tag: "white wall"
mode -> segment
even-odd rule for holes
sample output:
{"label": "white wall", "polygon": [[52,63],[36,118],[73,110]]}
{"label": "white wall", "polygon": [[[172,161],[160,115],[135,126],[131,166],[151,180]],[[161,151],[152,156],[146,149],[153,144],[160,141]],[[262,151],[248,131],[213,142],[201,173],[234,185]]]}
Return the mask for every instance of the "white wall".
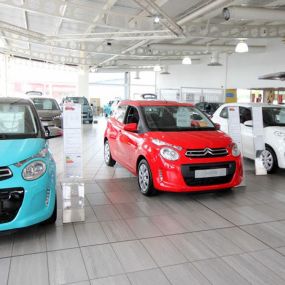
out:
{"label": "white wall", "polygon": [[211,67],[207,66],[209,59],[205,56],[200,64],[186,65],[177,65],[169,66],[170,75],[162,75],[158,74],[157,81],[157,88],[164,88],[196,87],[209,88],[219,88],[223,87],[230,88],[242,88],[273,87],[285,87],[285,81],[259,80],[257,77],[270,73],[285,71],[285,43],[279,39],[268,41],[266,52],[262,53],[233,54],[228,56],[228,69],[226,72],[225,55],[221,55],[220,62],[224,65],[220,67]]}

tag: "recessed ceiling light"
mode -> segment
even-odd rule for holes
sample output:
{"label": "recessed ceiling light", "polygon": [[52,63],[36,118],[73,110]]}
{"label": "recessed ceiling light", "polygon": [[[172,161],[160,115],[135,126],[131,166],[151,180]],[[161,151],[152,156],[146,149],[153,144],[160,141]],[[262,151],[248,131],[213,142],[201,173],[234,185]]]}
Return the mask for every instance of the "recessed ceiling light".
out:
{"label": "recessed ceiling light", "polygon": [[155,16],[154,19],[154,23],[158,24],[160,21],[160,17],[159,16]]}
{"label": "recessed ceiling light", "polygon": [[188,56],[187,56],[183,58],[182,63],[183,64],[188,65],[192,64],[192,61],[190,57]]}
{"label": "recessed ceiling light", "polygon": [[160,72],[161,70],[161,66],[158,64],[155,65],[153,70],[156,72]]}
{"label": "recessed ceiling light", "polygon": [[247,43],[243,41],[241,41],[236,45],[235,50],[235,52],[240,53],[245,53],[249,51],[249,49]]}

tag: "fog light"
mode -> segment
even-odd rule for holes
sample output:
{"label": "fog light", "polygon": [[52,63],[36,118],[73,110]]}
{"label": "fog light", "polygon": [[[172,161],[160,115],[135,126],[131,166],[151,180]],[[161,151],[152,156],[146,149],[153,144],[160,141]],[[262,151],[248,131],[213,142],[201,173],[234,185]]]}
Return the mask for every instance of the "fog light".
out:
{"label": "fog light", "polygon": [[47,189],[45,203],[46,206],[48,206],[50,198],[50,189]]}

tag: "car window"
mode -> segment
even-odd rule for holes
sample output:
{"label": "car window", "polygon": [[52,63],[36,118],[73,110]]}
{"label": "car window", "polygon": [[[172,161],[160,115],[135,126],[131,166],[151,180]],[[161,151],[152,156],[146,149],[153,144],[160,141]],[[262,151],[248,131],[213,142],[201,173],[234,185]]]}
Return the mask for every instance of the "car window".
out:
{"label": "car window", "polygon": [[249,108],[243,107],[239,107],[240,117],[240,123],[242,123],[243,125],[244,122],[252,120],[252,118],[251,109]]}
{"label": "car window", "polygon": [[227,119],[228,119],[228,107],[224,107],[221,112],[220,115],[220,117]]}
{"label": "car window", "polygon": [[127,106],[125,105],[121,105],[117,107],[114,111],[112,117],[116,119],[118,121],[122,123],[124,122],[125,114],[126,114]]}
{"label": "car window", "polygon": [[126,117],[125,122],[127,124],[131,123],[135,123],[138,124],[139,122],[139,114],[137,108],[133,107],[134,106],[129,106]]}
{"label": "car window", "polygon": [[52,110],[60,110],[60,109],[56,101],[57,100],[46,98],[34,98],[32,99],[37,110],[47,110],[45,111]]}

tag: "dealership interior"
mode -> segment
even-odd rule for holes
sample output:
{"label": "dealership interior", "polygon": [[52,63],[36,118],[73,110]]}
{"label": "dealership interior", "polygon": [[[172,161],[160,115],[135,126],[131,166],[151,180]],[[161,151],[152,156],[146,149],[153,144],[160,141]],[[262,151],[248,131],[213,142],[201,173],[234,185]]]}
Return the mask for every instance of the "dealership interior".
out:
{"label": "dealership interior", "polygon": [[0,285],[138,285],[251,284],[278,285],[285,284],[285,0],[0,0]]}

